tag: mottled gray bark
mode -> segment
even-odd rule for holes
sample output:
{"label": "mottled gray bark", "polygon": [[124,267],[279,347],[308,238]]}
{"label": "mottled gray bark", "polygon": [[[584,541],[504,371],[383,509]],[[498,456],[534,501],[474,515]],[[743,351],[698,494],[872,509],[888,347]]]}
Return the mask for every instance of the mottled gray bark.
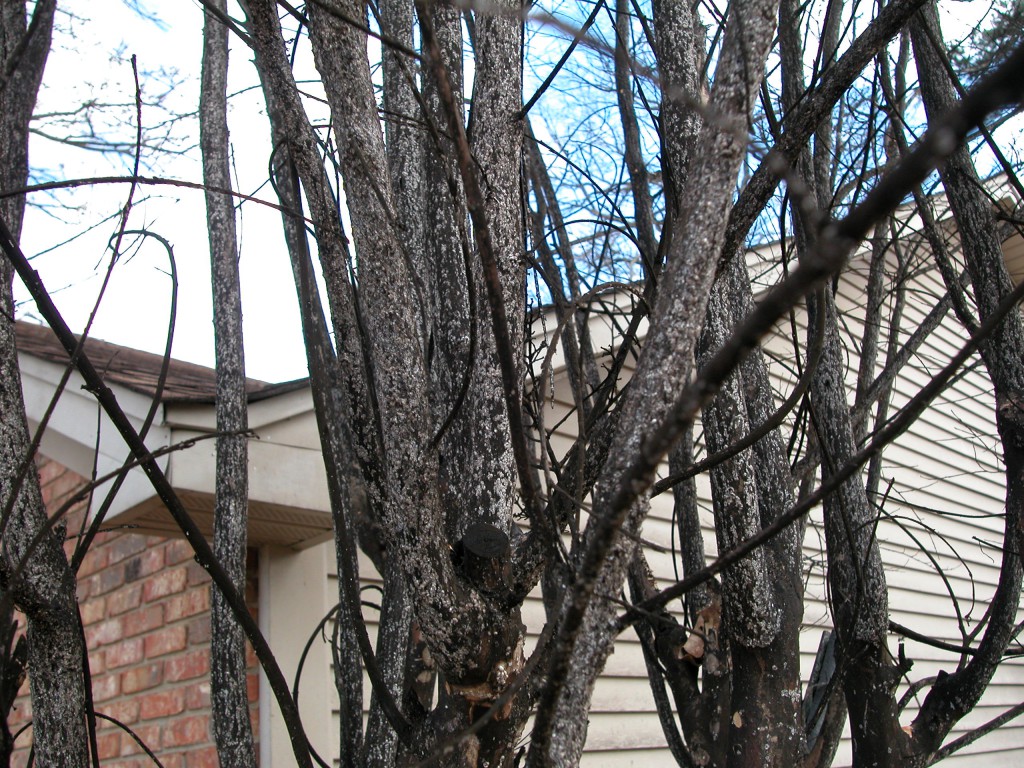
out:
{"label": "mottled gray bark", "polygon": [[[397,236],[389,191],[383,145],[370,78],[364,35],[316,7],[311,9],[311,33],[317,65],[327,85],[328,100],[337,116],[335,126],[359,265],[360,294],[386,458],[387,496],[382,505],[382,528],[386,545],[398,555],[408,580],[419,598],[416,602],[420,622],[454,677],[486,675],[479,665],[477,649],[467,649],[462,641],[469,627],[485,623],[468,618],[485,607],[459,588],[447,548],[438,483],[438,456],[431,443],[434,434],[427,391],[426,346],[414,275]],[[358,2],[335,4],[350,18],[360,18]]]}
{"label": "mottled gray bark", "polygon": [[[476,57],[469,145],[478,167],[489,246],[479,242],[483,236],[479,224],[475,228],[478,251],[490,250],[497,273],[495,282],[486,259],[482,259],[477,300],[478,334],[483,340],[474,375],[473,405],[467,414],[476,423],[463,432],[479,431],[470,444],[477,454],[463,454],[467,460],[461,471],[469,473],[476,487],[465,488],[481,519],[509,532],[516,491],[516,463],[510,431],[520,422],[521,401],[511,404],[499,361],[503,346],[515,367],[509,373],[520,387],[525,373],[522,351],[526,331],[525,292],[527,263],[524,254],[522,179],[524,120],[520,115],[522,104],[522,57],[523,34],[519,0],[500,0],[491,11],[476,13],[474,50]],[[507,336],[500,335],[495,324],[494,292],[499,285]]]}
{"label": "mottled gray bark", "polygon": [[685,188],[703,116],[702,111],[706,101],[706,82],[703,76],[704,50],[704,29],[692,4],[673,0],[653,0],[653,23],[656,35],[655,51],[662,80],[661,136],[663,149],[662,172],[669,191],[675,195],[673,202],[677,209],[684,203],[677,195]]}
{"label": "mottled gray bark", "polygon": [[876,227],[871,247],[871,255],[865,297],[864,335],[861,346],[857,377],[856,396],[854,408],[853,429],[856,442],[860,444],[864,439],[868,424],[868,410],[862,407],[858,410],[870,385],[874,380],[876,368],[880,354],[880,342],[882,331],[882,313],[886,284],[886,265],[889,254],[890,241],[887,236],[889,231],[889,222],[883,222]]}
{"label": "mottled gray bark", "polygon": [[[827,560],[833,620],[838,634],[838,650],[843,666],[843,683],[853,731],[855,761],[864,765],[899,765],[904,740],[896,716],[894,692],[899,673],[887,649],[888,601],[886,582],[875,531],[876,517],[859,474],[855,474],[824,501]],[[822,456],[822,477],[827,479],[855,453],[855,444],[842,374],[844,369],[833,300],[830,292],[820,291],[809,304],[810,324],[815,325],[817,313],[825,313],[821,359],[811,387],[813,425]]]}
{"label": "mottled gray bark", "polygon": [[[379,417],[387,490],[380,506],[381,531],[386,549],[401,568],[424,637],[446,676],[448,695],[436,715],[441,733],[459,729],[507,685],[507,676],[495,670],[515,671],[522,665],[519,613],[457,571],[450,555],[448,511],[443,501],[440,463],[429,385],[430,325],[421,296],[422,278],[404,250],[396,222],[391,182],[372,87],[364,33],[339,21],[326,7],[310,7],[310,39],[331,108],[358,264],[359,300]],[[520,104],[519,92],[507,70],[508,58],[499,56],[487,18],[477,18],[479,58],[475,86],[483,90],[497,76],[503,84],[484,100],[498,111],[475,116],[474,145],[480,167],[489,167],[489,152],[519,157],[504,139],[509,133],[508,115],[514,115]],[[508,186],[496,165],[488,177],[488,199],[496,201],[489,230],[506,279],[521,284],[501,297],[510,316],[522,289],[518,208],[509,208]],[[474,458],[489,474],[466,467],[461,470],[487,483],[481,489],[500,501],[477,501],[476,516],[496,508],[504,521],[510,520],[512,474],[507,468],[507,427],[497,435],[480,430],[491,441],[501,440],[501,453],[491,447]],[[493,762],[509,752],[517,734],[511,721],[496,717],[491,726],[454,753],[454,762],[476,753]],[[361,18],[361,3],[340,1],[330,7],[349,18]],[[445,74],[438,91],[451,127],[450,81]],[[497,402],[504,406],[504,391],[490,383],[486,399],[493,413]],[[512,163],[514,188],[518,197],[518,163]],[[518,317],[516,341],[522,338],[522,318]],[[505,121],[500,131],[489,127]]]}
{"label": "mottled gray bark", "polygon": [[[894,0],[884,7],[833,66],[823,73],[817,86],[803,98],[799,98],[803,91],[798,82],[790,102],[788,95],[784,100],[789,107],[782,125],[783,136],[750,178],[733,208],[722,254],[728,258],[740,249],[752,225],[768,203],[781,178],[780,167],[794,164],[823,120],[828,120],[835,105],[881,48],[906,25],[907,21],[926,0]],[[788,4],[788,19],[795,19],[795,8]],[[799,28],[787,25],[785,30],[791,32]],[[783,65],[795,72],[793,65]],[[779,50],[785,56],[785,47]]]}
{"label": "mottled gray bark", "polygon": [[[446,71],[450,92],[456,95],[456,120],[465,123],[462,101],[463,86],[463,41],[460,12],[452,3],[434,3],[429,20],[441,56],[439,69],[429,61],[424,71],[424,94],[439,140],[431,143],[426,160],[426,179],[434,199],[428,209],[428,277],[433,299],[427,321],[430,331],[431,372],[436,425],[445,431],[439,446],[440,470],[446,516],[446,531],[450,541],[459,540],[471,523],[483,521],[510,532],[515,470],[500,368],[482,264],[470,252],[466,199],[458,165],[456,139],[449,128],[448,106],[442,100],[438,71]],[[492,57],[482,51],[494,35],[484,13],[477,24],[479,56],[474,87],[486,87]],[[488,135],[490,117],[477,106],[473,114],[474,151],[477,137]],[[516,89],[514,81],[499,84],[505,89]],[[481,176],[490,178],[489,170],[481,166]],[[511,103],[520,104],[517,91]],[[501,260],[507,263],[510,254],[502,254]],[[510,202],[506,196],[499,205]]]}
{"label": "mottled gray bark", "polygon": [[644,435],[665,418],[692,366],[693,352],[706,308],[730,205],[730,190],[744,153],[749,115],[775,24],[773,9],[766,3],[752,3],[733,10],[710,99],[712,118],[702,128],[700,144],[705,149],[687,179],[684,213],[673,220],[674,237],[668,248],[668,264],[655,308],[651,330],[624,406],[617,438],[594,497],[594,514],[584,537],[577,582],[566,600],[550,673],[551,682],[540,707],[529,758],[529,765],[572,765],[578,760],[586,733],[586,712],[594,683],[612,647],[615,605],[604,596],[618,593],[633,552],[632,538],[619,537],[620,529],[635,536],[649,507],[644,500],[627,509],[615,507],[616,497],[635,460],[643,453]]}
{"label": "mottled gray bark", "polygon": [[[824,500],[827,570],[842,685],[852,724],[855,758],[867,765],[898,758],[903,743],[892,694],[898,674],[887,649],[888,595],[883,565],[875,533],[876,518],[860,474],[856,472]],[[810,386],[812,436],[820,458],[822,478],[827,481],[856,451],[855,430],[844,382],[845,365],[839,334],[839,323],[832,293],[821,289],[808,298],[809,343],[821,347],[821,355]],[[832,203],[833,140],[830,126],[818,126],[813,145],[795,158],[796,171],[808,189],[792,201],[798,256],[804,260],[817,241],[817,224],[810,212],[830,210]],[[785,99],[788,109],[797,112],[797,103],[803,96],[803,63],[797,30],[801,19],[790,3],[784,5],[786,27],[783,35]],[[842,3],[829,2],[820,54],[823,67],[834,58]]]}
{"label": "mottled gray bark", "polygon": [[[653,4],[653,20],[657,41],[664,41],[654,47],[662,78],[661,129],[662,151],[662,174],[668,200],[672,203],[671,213],[678,212],[703,118],[701,109],[706,97],[706,84],[702,71],[704,55],[704,30],[697,15],[689,4],[656,0]],[[705,551],[697,505],[696,480],[692,477],[672,487],[684,575],[696,572],[705,565]],[[670,474],[685,472],[693,462],[693,429],[691,428],[668,457]],[[691,620],[696,620],[697,613],[709,605],[713,596],[702,586],[686,597]],[[662,237],[671,239],[674,234],[669,226]]]}
{"label": "mottled gray bark", "polygon": [[[361,615],[355,547],[356,514],[351,479],[354,465],[370,448],[372,437],[355,413],[369,419],[372,413],[364,371],[359,329],[348,274],[348,241],[341,228],[311,126],[305,114],[288,63],[273,3],[247,2],[248,26],[255,43],[256,62],[270,115],[275,148],[278,194],[295,216],[301,209],[298,188],[299,179],[310,206],[320,259],[328,286],[332,322],[338,347],[337,359],[331,348],[307,250],[304,227],[286,223],[285,229],[303,318],[303,328],[316,414],[333,513],[339,582],[338,655],[335,661],[335,679],[342,710],[339,746],[344,763],[356,764],[362,748],[362,655],[370,650]],[[371,499],[378,489],[367,479]],[[374,669],[370,671],[371,680],[380,681]]]}
{"label": "mottled gray bark", "polygon": [[[723,615],[728,637],[740,647],[762,648],[771,642],[779,632],[781,612],[773,600],[765,550],[761,549],[723,573]],[[718,551],[728,551],[756,533],[761,526],[753,450],[748,449],[714,467],[710,470]],[[716,454],[741,438],[750,430],[742,377],[735,373],[723,385],[710,406],[704,410],[702,421],[709,452]],[[730,335],[732,322],[727,272],[716,282],[711,294],[699,349],[698,364],[704,364]]]}
{"label": "mottled gray bark", "polygon": [[633,201],[634,217],[634,226],[643,262],[651,269],[657,269],[655,256],[657,251],[653,207],[651,198],[649,176],[641,148],[639,127],[634,106],[632,64],[632,30],[629,0],[616,0],[615,11],[615,45],[614,66],[616,94],[623,135],[624,159],[628,173]]}
{"label": "mottled gray bark", "polygon": [[[89,757],[83,663],[85,654],[77,609],[75,578],[63,551],[63,526],[50,530],[32,458],[14,336],[13,268],[5,257],[0,260],[0,508],[11,510],[2,532],[3,548],[0,569],[4,593],[26,616],[35,757],[39,765],[85,768]],[[27,2],[4,2],[0,8],[0,58],[9,68],[9,78],[0,92],[0,189],[9,190],[24,188],[28,174],[28,128],[49,50],[56,1],[42,0],[35,5],[31,26],[27,24]],[[0,216],[15,238],[20,235],[26,198],[20,195],[0,200]]]}
{"label": "mottled gray bark", "polygon": [[[217,383],[216,414],[218,432],[226,433],[217,438],[214,525],[214,552],[239,592],[245,594],[248,503],[247,440],[247,411],[240,288],[234,205],[229,195],[206,191],[207,225],[211,258]],[[256,766],[256,758],[249,708],[244,634],[221,594],[214,589],[211,610],[211,692],[215,741],[221,763],[234,766]],[[207,13],[203,33],[202,87],[200,94],[200,143],[202,151],[204,183],[212,187],[231,189],[227,109],[228,28],[218,19]],[[222,13],[226,7],[224,0],[211,0]]]}
{"label": "mottled gray bark", "polygon": [[[437,206],[430,204],[430,190],[424,172],[430,133],[427,129],[416,91],[417,61],[390,46],[384,46],[382,63],[384,88],[382,101],[389,175],[397,217],[406,253],[416,272],[426,280],[428,259],[427,216]],[[422,727],[426,709],[413,704],[415,697],[410,690],[413,681],[408,673],[413,615],[410,590],[406,588],[402,569],[395,559],[384,554],[377,564],[384,581],[376,652],[387,691],[414,728]],[[389,768],[397,763],[402,745],[382,706],[382,695],[373,689],[370,696],[363,760],[367,768]],[[412,0],[384,0],[380,5],[382,29],[387,36],[412,50],[414,46],[413,28],[415,15]],[[421,293],[425,313],[431,317],[431,292],[425,288]],[[427,673],[432,691],[433,676]]]}
{"label": "mottled gray bark", "polygon": [[[706,564],[706,550],[700,520],[695,476],[691,476],[672,486],[674,510],[679,543],[682,574],[687,575],[700,571]],[[670,475],[685,473],[694,464],[694,449],[693,428],[691,425],[668,457]],[[691,622],[696,621],[698,612],[709,604],[711,596],[706,587],[702,586],[686,596],[687,613]]]}
{"label": "mottled gray bark", "polygon": [[[383,88],[382,101],[388,167],[399,225],[402,230],[406,253],[420,274],[426,275],[427,217],[434,206],[428,204],[428,198],[437,198],[437,191],[429,188],[423,172],[430,137],[417,95],[418,63],[407,54],[385,44],[382,53]],[[412,0],[381,0],[380,7],[382,30],[386,36],[410,50],[414,47],[414,9]],[[423,301],[429,300],[429,292],[424,292]]]}
{"label": "mottled gray bark", "polygon": [[[910,730],[918,754],[914,764],[927,764],[953,726],[976,705],[992,677],[1014,631],[1021,590],[1022,570],[1020,556],[1024,515],[1024,325],[1020,313],[1011,311],[981,348],[981,355],[993,384],[996,403],[996,424],[1003,447],[1006,477],[1006,519],[999,581],[989,609],[989,622],[975,655],[954,673],[942,677],[929,692]],[[968,149],[962,145],[953,153],[940,173],[956,226],[980,321],[992,316],[998,304],[1013,288],[1006,270],[992,207],[984,193]],[[947,113],[956,106],[957,99],[947,70],[937,12],[933,1],[924,8],[910,27],[923,100],[930,120]]]}
{"label": "mottled gray bark", "polygon": [[[469,116],[464,109],[462,17],[457,3],[417,1],[382,0],[384,115],[372,87],[363,0],[321,0],[307,6],[309,36],[332,115],[336,167],[340,169],[355,249],[350,254],[318,147],[290,72],[274,2],[249,0],[250,29],[274,127],[276,183],[284,206],[299,215],[301,179],[327,284],[337,357],[330,347],[301,220],[286,215],[286,230],[303,308],[314,396],[336,521],[344,657],[336,660],[343,708],[342,764],[382,765],[421,757],[451,736],[442,765],[508,765],[535,694],[546,685],[529,763],[570,767],[580,759],[592,686],[614,643],[618,595],[628,569],[635,599],[653,599],[653,581],[635,554],[646,509],[643,494],[668,444],[649,441],[694,373],[694,353],[703,324],[706,360],[752,310],[749,279],[725,228],[771,34],[774,9],[765,2],[731,4],[712,91],[703,82],[703,31],[690,3],[655,0],[651,42],[660,70],[666,221],[658,244],[632,96],[627,17],[636,4],[617,0],[616,84],[642,248],[650,262],[659,249],[668,266],[650,265],[661,286],[643,356],[623,400],[603,388],[589,343],[571,239],[537,145],[526,157],[536,210],[528,222],[538,260],[557,304],[578,413],[579,443],[560,465],[550,453],[539,471],[524,448],[523,410],[537,418],[544,392],[523,409],[526,328],[521,91],[523,2],[476,3],[464,16],[474,43],[474,92]],[[703,662],[677,658],[686,631],[665,614],[641,627],[659,709],[678,759],[721,766],[798,764],[803,756],[797,642],[801,611],[799,525],[726,570],[723,583],[692,593],[691,615],[707,632]],[[857,710],[858,760],[878,762],[888,746],[903,746],[891,709],[892,666],[885,650],[884,592],[866,497],[856,478],[827,502],[838,622],[850,668],[846,693]],[[846,54],[835,61],[842,4],[830,1],[814,91],[804,94],[798,5],[786,5],[782,51],[786,115],[778,154],[793,162],[826,207],[836,150],[827,116],[852,81],[921,0],[892,0]],[[781,435],[772,431],[711,471],[720,549],[735,547],[786,516],[793,505],[793,481]],[[763,355],[753,352],[705,413],[710,450],[726,449],[774,416],[775,405]],[[853,454],[855,431],[841,385],[834,309],[825,297],[812,312],[822,317],[824,354],[814,396],[828,476]],[[523,666],[518,606],[543,573],[546,609],[559,623],[540,672],[509,707],[492,705]],[[359,613],[354,530],[386,584],[375,673]],[[704,565],[694,488],[680,486],[678,497],[687,575]],[[590,527],[563,564],[554,539],[572,520],[597,482]],[[765,165],[732,232],[736,239],[744,217],[762,211],[779,167]],[[373,684],[367,739],[359,749],[359,643]],[[867,357],[858,417],[879,389]],[[831,751],[841,718],[830,716],[816,756]],[[532,490],[547,469],[559,482],[546,501]],[[519,501],[530,517],[531,533],[518,536],[512,517]],[[418,22],[421,58],[385,47],[392,40],[411,50]],[[684,450],[672,456],[673,471],[688,469],[693,459]],[[437,707],[432,704],[434,662],[442,674]],[[669,710],[666,683],[675,699],[680,727]],[[480,548],[481,531],[502,546]],[[875,312],[880,277],[871,284]],[[853,226],[858,243],[870,228]],[[473,723],[478,731],[455,741]]]}
{"label": "mottled gray bark", "polygon": [[[567,371],[574,395],[585,418],[590,416],[592,399],[601,382],[588,322],[588,307],[583,299],[583,289],[562,211],[543,156],[527,119],[525,146],[531,186],[536,200],[536,214],[531,217],[533,226],[531,233],[540,259],[545,281],[552,295],[558,320],[565,328],[562,339],[563,350],[567,358]],[[545,222],[549,222],[554,240],[554,252],[546,244]],[[553,257],[556,252],[565,271],[558,268]]]}
{"label": "mottled gray bark", "polygon": [[[813,172],[814,186],[821,196],[825,189],[829,191],[829,200],[834,186],[833,181],[836,166],[834,152],[836,141],[835,133],[842,129],[839,115],[833,114],[832,119],[820,121],[814,135],[813,150]],[[815,58],[813,76],[817,79],[820,73],[835,65],[840,34],[845,23],[843,0],[828,0],[825,7],[825,15]],[[844,105],[840,101],[839,109],[840,115]]]}
{"label": "mottled gray bark", "polygon": [[[728,725],[728,765],[794,766],[805,747],[800,706],[799,630],[802,617],[802,595],[799,526],[793,526],[723,576],[723,635],[729,643],[731,662],[731,712],[739,714]],[[774,429],[752,447],[710,470],[720,551],[727,551],[773,522],[793,504],[792,481],[781,435]],[[704,412],[705,435],[710,453],[717,453],[750,432],[752,425],[765,423],[774,409],[765,358],[758,351],[747,358]],[[752,300],[744,259],[734,257],[720,274],[713,290],[701,344],[706,358],[726,340],[734,323],[748,314]]]}

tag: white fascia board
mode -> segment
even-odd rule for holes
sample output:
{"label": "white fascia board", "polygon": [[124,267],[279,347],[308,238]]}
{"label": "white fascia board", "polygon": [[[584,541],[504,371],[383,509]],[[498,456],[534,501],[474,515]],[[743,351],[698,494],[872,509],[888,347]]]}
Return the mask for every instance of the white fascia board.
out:
{"label": "white fascia board", "polygon": [[[322,455],[319,450],[254,439],[248,442],[248,476],[250,500],[288,507],[328,512],[330,508],[326,476]],[[171,453],[169,475],[176,489],[214,494],[216,485],[216,440],[200,440],[189,448]],[[171,437],[176,443],[210,433],[175,429]]]}
{"label": "white fascia board", "polygon": [[[94,466],[99,477],[120,469],[130,452],[111,421],[101,410],[94,396],[84,389],[84,380],[76,371],[70,377],[67,385],[49,419],[41,443],[41,451],[84,477],[92,476]],[[37,429],[48,409],[65,370],[62,366],[27,355],[19,355],[23,393],[30,429]],[[138,504],[154,495],[151,484],[139,467],[130,470],[109,513],[111,517]],[[116,384],[109,386],[118,403],[136,430],[141,428],[152,402],[149,398]],[[150,450],[157,450],[170,444],[171,431],[163,425],[159,412],[145,440]],[[97,508],[110,484],[106,483],[94,492],[91,512]],[[166,471],[169,461],[166,456],[157,459],[160,467]]]}
{"label": "white fascia board", "polygon": [[[248,421],[251,429],[256,430],[291,417],[312,411],[313,406],[309,386],[303,388],[262,399],[248,405]],[[170,403],[165,406],[166,410],[166,425],[172,428],[208,432],[216,431],[216,417],[214,404]]]}

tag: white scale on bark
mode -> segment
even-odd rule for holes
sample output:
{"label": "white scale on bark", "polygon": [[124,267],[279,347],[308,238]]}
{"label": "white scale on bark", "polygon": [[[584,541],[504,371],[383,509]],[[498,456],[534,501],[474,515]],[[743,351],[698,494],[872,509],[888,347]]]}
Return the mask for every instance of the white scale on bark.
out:
{"label": "white scale on bark", "polygon": [[[206,204],[213,293],[217,393],[216,406],[217,439],[214,526],[214,552],[239,593],[245,595],[248,503],[247,444],[247,411],[240,289],[234,203],[229,195],[206,190]],[[211,612],[211,697],[215,741],[221,765],[256,766],[256,754],[250,718],[244,633],[220,591],[213,589]],[[227,112],[228,28],[210,12],[205,16],[200,104],[200,142],[202,153],[204,183],[212,188],[231,189]],[[226,0],[210,0],[218,11],[226,12]]]}
{"label": "white scale on bark", "polygon": [[[77,606],[75,580],[62,548],[62,526],[48,534],[48,522],[32,457],[14,337],[13,268],[7,259],[0,256],[0,508],[11,510],[3,532],[3,552],[0,568],[6,588],[0,597],[11,600],[26,616],[36,763],[55,767],[84,768],[89,757],[83,660],[85,656]],[[56,2],[41,0],[34,7],[31,38],[26,39],[28,2],[4,2],[0,8],[0,60],[11,63],[14,51],[24,43],[19,60],[0,91],[0,187],[7,190],[24,188],[28,174],[28,128],[49,50]],[[20,235],[25,198],[21,195],[0,200],[0,216],[15,239]]]}
{"label": "white scale on bark", "polygon": [[[624,407],[616,442],[595,493],[594,512],[585,535],[582,571],[575,588],[566,600],[551,676],[565,681],[561,688],[551,686],[542,705],[529,758],[530,765],[573,765],[579,760],[586,732],[586,714],[594,684],[611,650],[616,606],[610,600],[590,596],[617,594],[632,554],[631,538],[637,534],[648,507],[643,498],[628,509],[614,509],[613,502],[637,457],[643,454],[643,437],[665,419],[692,366],[695,344],[703,320],[730,207],[730,190],[746,148],[746,126],[775,24],[774,7],[759,1],[736,8],[729,22],[711,96],[709,113],[715,117],[703,126],[699,145],[704,149],[688,178],[685,213],[677,218],[649,336]],[[620,527],[632,535],[625,540],[618,536]]]}

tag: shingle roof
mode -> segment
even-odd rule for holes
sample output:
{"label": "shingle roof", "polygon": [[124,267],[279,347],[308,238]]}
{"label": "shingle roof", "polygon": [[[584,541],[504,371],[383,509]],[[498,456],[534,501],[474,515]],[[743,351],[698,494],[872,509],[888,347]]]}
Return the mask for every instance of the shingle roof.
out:
{"label": "shingle roof", "polygon": [[[85,350],[90,360],[108,384],[118,384],[132,390],[152,397],[156,395],[164,360],[162,356],[95,339],[90,338],[86,341]],[[161,398],[163,402],[213,403],[216,395],[216,375],[214,369],[183,361],[170,359]],[[19,319],[16,324],[16,343],[19,352],[62,365],[68,362],[69,356],[50,328]],[[305,379],[275,384],[247,378],[246,389],[250,402],[302,388],[309,381]]]}

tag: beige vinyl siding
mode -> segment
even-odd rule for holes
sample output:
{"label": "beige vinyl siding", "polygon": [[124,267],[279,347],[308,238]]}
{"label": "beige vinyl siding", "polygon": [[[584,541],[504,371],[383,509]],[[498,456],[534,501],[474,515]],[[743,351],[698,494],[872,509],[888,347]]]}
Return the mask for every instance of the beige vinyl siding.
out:
{"label": "beige vinyl siding", "polygon": [[[989,382],[975,355],[972,368],[935,400],[908,432],[885,450],[880,493],[892,482],[877,531],[887,571],[891,619],[914,630],[954,644],[967,642],[959,632],[952,592],[962,614],[965,631],[974,631],[985,612],[998,580],[1005,490],[993,420],[994,406]],[[923,345],[895,382],[889,418],[908,403],[959,350],[967,336],[950,311],[937,331]],[[947,742],[979,726],[1021,701],[1024,691],[1024,661],[1011,661],[1001,667],[980,705],[953,730]],[[855,269],[841,282],[836,302],[843,314],[847,350],[851,350],[847,381],[852,401],[858,363],[857,344],[863,337],[865,270]],[[963,766],[989,764],[995,757],[1003,764],[1024,760],[1024,724],[1015,721],[970,746],[944,764]],[[945,291],[936,271],[917,271],[907,287],[907,301],[899,339],[903,343]],[[908,680],[917,680],[956,668],[958,656],[906,639],[903,652],[915,663]],[[821,599],[826,598],[821,569],[817,567],[809,587]],[[804,553],[821,535],[819,526],[811,524]],[[835,765],[849,765],[849,743],[844,743]],[[901,719],[906,725],[911,721],[917,706],[911,702]],[[901,638],[891,637],[891,648],[895,654]],[[886,344],[890,329],[883,327],[881,343]],[[823,604],[817,620],[828,623]],[[920,551],[914,537],[927,549],[930,557]],[[809,662],[814,645],[804,645]],[[901,697],[907,686],[905,681],[896,695]],[[878,372],[885,361],[880,355]]]}
{"label": "beige vinyl siding", "polygon": [[[1004,491],[999,444],[994,432],[992,391],[982,368],[977,365],[934,401],[912,428],[884,452],[881,491],[889,490],[878,532],[887,571],[891,619],[914,630],[956,644],[963,642],[950,589],[956,597],[966,632],[974,631],[985,613],[998,576]],[[645,766],[674,766],[658,721],[639,644],[629,630],[618,641],[595,693],[583,766]],[[830,626],[824,573],[824,542],[819,509],[811,514],[804,543],[807,592],[801,645],[803,674],[809,674],[822,630]],[[925,342],[896,382],[889,411],[891,419],[960,348],[966,336],[950,312],[937,332]],[[841,282],[837,297],[848,354],[847,382],[851,403],[854,396],[863,313],[866,265],[859,262]],[[979,740],[944,764],[958,767],[1024,764],[1024,717]],[[1013,660],[1002,666],[979,707],[954,730],[949,741],[995,717],[1024,698],[1024,660]],[[577,425],[564,370],[555,370],[552,399],[543,416],[555,454],[562,455],[572,445]],[[945,292],[936,272],[917,270],[910,281],[900,338],[901,344]],[[890,642],[894,654],[902,641],[905,655],[914,661],[909,682],[955,668],[958,658],[952,654],[893,635]],[[766,352],[782,361],[771,369],[778,403],[785,399],[795,382],[787,321],[783,334],[768,342]],[[654,498],[642,537],[666,549],[673,544],[671,493]],[[698,490],[709,560],[716,554],[708,479],[699,477]],[[665,587],[679,578],[672,553],[648,550],[648,559],[659,583]],[[522,607],[531,650],[544,623],[544,610],[538,596],[532,595]],[[849,742],[843,741],[835,766],[850,765]],[[883,327],[877,372],[881,372],[889,328]],[[376,611],[365,609],[372,636],[376,633]],[[911,722],[916,706],[912,702],[902,717],[904,724]],[[804,317],[798,316],[801,345],[805,345]],[[929,550],[921,553],[914,537]],[[767,281],[776,273],[766,269],[764,276]],[[606,317],[593,321],[607,328]],[[896,695],[903,696],[906,680]],[[891,296],[884,313],[891,312]]]}

